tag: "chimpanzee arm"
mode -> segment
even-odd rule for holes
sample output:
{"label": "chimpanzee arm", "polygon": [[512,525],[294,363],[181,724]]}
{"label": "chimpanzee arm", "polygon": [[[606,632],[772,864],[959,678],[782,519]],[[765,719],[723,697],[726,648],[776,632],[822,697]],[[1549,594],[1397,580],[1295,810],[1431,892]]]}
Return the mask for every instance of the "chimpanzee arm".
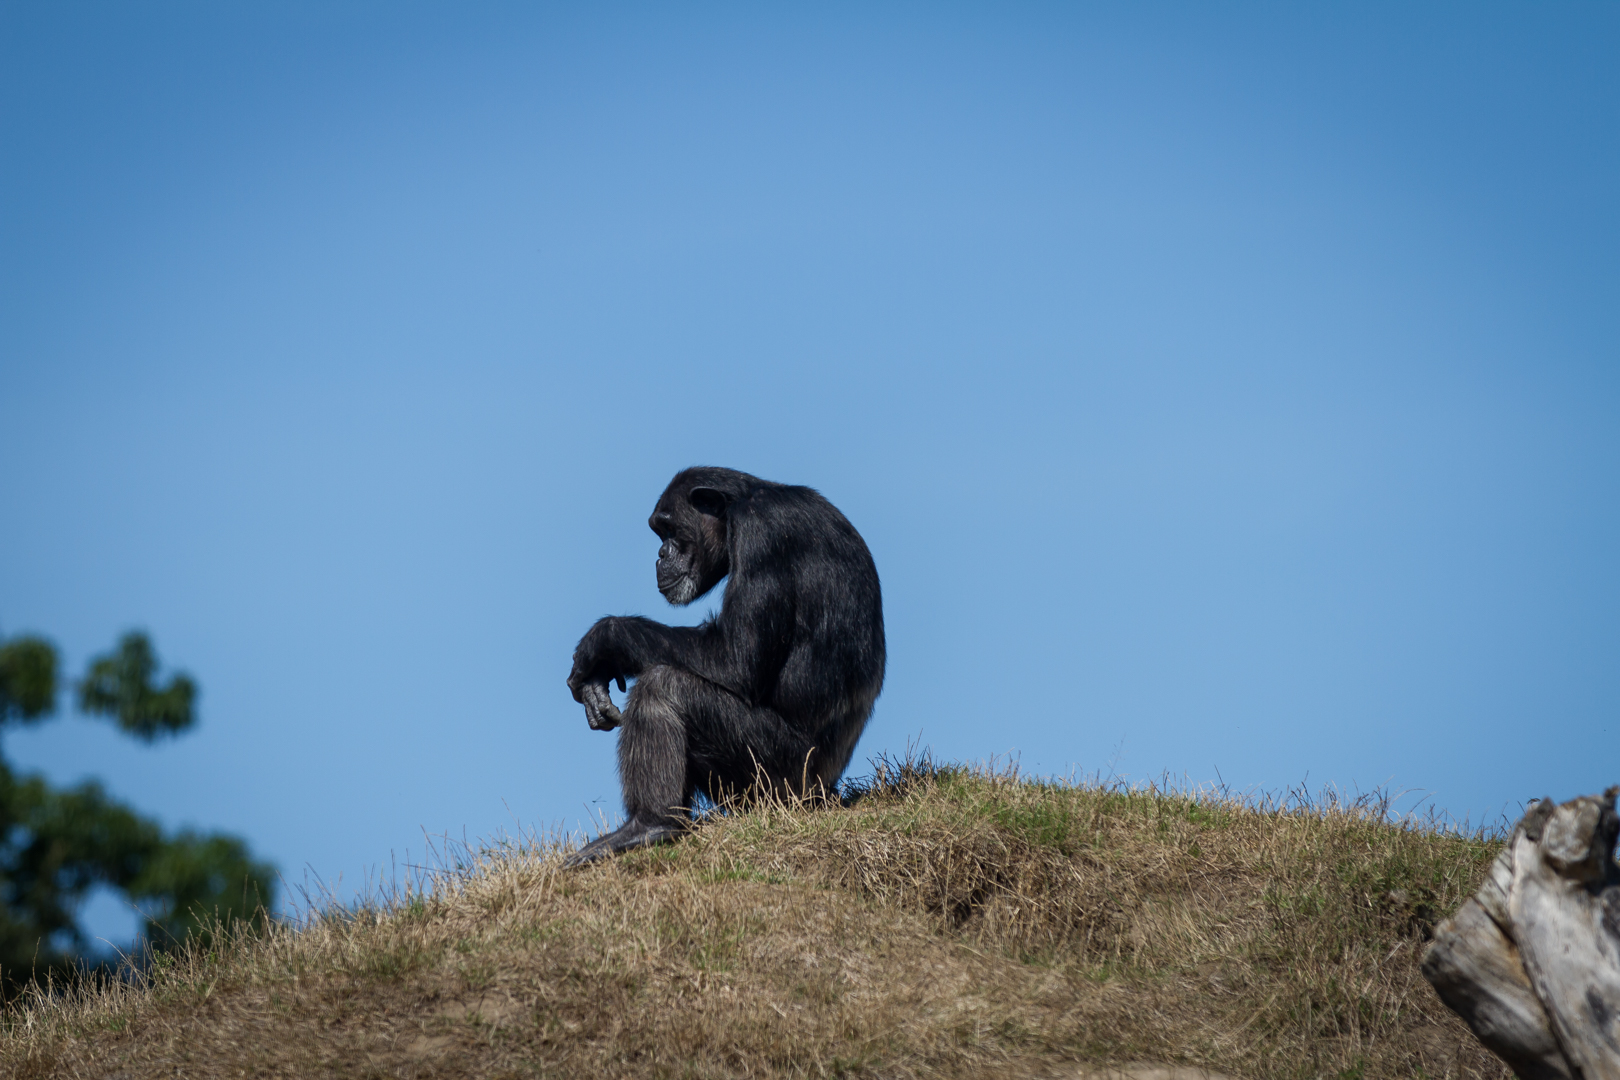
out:
{"label": "chimpanzee arm", "polygon": [[793,575],[797,553],[762,527],[761,515],[745,507],[732,514],[732,569],[720,613],[697,627],[671,627],[643,617],[606,617],[594,624],[577,646],[569,685],[576,699],[583,701],[584,687],[637,676],[652,667],[674,665],[737,694],[751,704],[769,704],[780,672],[792,648],[795,631]]}
{"label": "chimpanzee arm", "polygon": [[681,668],[734,693],[752,704],[762,704],[769,696],[787,651],[784,639],[792,639],[791,613],[767,607],[744,619],[727,618],[734,603],[729,592],[720,616],[696,627],[673,627],[638,616],[606,617],[594,624],[577,646],[568,684],[578,701],[585,686],[638,677],[650,668],[667,665]]}
{"label": "chimpanzee arm", "polygon": [[568,684],[578,698],[578,687],[585,683],[601,683],[637,677],[649,668],[665,664],[680,664],[677,657],[690,657],[707,627],[671,627],[640,616],[610,616],[598,620],[577,645]]}

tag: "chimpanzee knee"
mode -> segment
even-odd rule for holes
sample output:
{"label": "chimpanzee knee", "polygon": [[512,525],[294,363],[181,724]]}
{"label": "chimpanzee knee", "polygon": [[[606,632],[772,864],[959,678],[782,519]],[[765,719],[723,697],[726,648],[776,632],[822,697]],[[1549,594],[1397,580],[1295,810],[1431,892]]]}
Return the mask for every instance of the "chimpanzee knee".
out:
{"label": "chimpanzee knee", "polygon": [[618,743],[618,763],[626,812],[633,818],[651,821],[688,816],[692,794],[686,779],[687,742],[685,723],[681,715],[683,684],[692,678],[672,667],[659,666],[647,669],[630,689]]}

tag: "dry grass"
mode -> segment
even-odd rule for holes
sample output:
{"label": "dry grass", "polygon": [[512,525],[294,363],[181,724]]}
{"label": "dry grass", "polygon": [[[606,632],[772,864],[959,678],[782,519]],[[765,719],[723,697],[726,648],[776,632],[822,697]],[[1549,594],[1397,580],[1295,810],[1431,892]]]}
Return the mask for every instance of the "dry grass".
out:
{"label": "dry grass", "polygon": [[0,1043],[0,1070],[17,1077],[822,1077],[1074,1077],[1083,1063],[1154,1061],[1202,1065],[1244,1078],[1509,1077],[1437,1000],[1416,970],[1426,928],[1473,890],[1498,848],[1491,839],[1385,821],[1382,804],[1258,805],[1224,795],[1020,781],[1006,772],[888,766],[852,808],[771,807],[711,816],[688,840],[578,872],[562,872],[557,845],[532,842],[483,849],[421,890],[160,962],[138,983],[34,998],[9,1012]]}

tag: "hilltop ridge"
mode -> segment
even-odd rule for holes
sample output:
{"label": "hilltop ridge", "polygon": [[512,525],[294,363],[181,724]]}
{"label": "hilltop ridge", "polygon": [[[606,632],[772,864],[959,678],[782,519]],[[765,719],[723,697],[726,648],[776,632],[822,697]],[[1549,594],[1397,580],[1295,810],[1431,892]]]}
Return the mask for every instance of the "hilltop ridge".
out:
{"label": "hilltop ridge", "polygon": [[1146,1061],[1203,1067],[1242,1078],[1509,1077],[1438,1000],[1418,973],[1417,954],[1434,921],[1470,894],[1499,848],[1495,839],[1387,819],[1379,800],[1278,803],[1204,792],[1023,780],[1012,773],[919,763],[881,765],[850,807],[764,806],[707,816],[687,839],[578,871],[562,871],[560,846],[536,841],[490,845],[442,872],[425,888],[159,960],[139,983],[33,1000],[11,1009],[0,1045],[0,1067],[14,1076],[665,1077],[1076,1077],[1086,1066]]}

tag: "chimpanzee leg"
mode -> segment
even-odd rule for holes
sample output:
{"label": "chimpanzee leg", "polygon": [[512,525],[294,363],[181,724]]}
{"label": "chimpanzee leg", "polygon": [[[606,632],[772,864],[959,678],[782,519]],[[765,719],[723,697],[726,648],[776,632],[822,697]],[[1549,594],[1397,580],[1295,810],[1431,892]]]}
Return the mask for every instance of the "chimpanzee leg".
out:
{"label": "chimpanzee leg", "polygon": [[629,694],[618,744],[619,771],[625,809],[631,820],[657,824],[682,823],[689,817],[692,792],[686,777],[688,713],[692,711],[692,696],[708,685],[671,667],[655,667],[643,673]]}
{"label": "chimpanzee leg", "polygon": [[686,790],[689,796],[699,790],[715,803],[762,788],[781,794],[799,791],[815,773],[810,737],[769,708],[751,706],[737,696],[687,674],[676,673],[683,682],[681,693],[682,713],[686,735]]}
{"label": "chimpanzee leg", "polygon": [[621,827],[592,841],[566,860],[566,866],[579,866],[622,851],[675,839],[684,829],[690,813],[691,791],[686,781],[687,739],[683,714],[690,689],[682,684],[693,678],[666,666],[646,670],[632,687],[623,710],[618,743],[619,772],[627,819]]}
{"label": "chimpanzee leg", "polygon": [[701,790],[713,800],[746,789],[755,779],[756,768],[790,783],[798,780],[810,742],[771,710],[752,707],[737,696],[681,669],[662,665],[643,672],[631,690],[623,714],[618,749],[621,782],[628,821],[617,830],[595,840],[570,858],[569,865],[578,865],[621,851],[676,838],[686,828],[695,791]]}

